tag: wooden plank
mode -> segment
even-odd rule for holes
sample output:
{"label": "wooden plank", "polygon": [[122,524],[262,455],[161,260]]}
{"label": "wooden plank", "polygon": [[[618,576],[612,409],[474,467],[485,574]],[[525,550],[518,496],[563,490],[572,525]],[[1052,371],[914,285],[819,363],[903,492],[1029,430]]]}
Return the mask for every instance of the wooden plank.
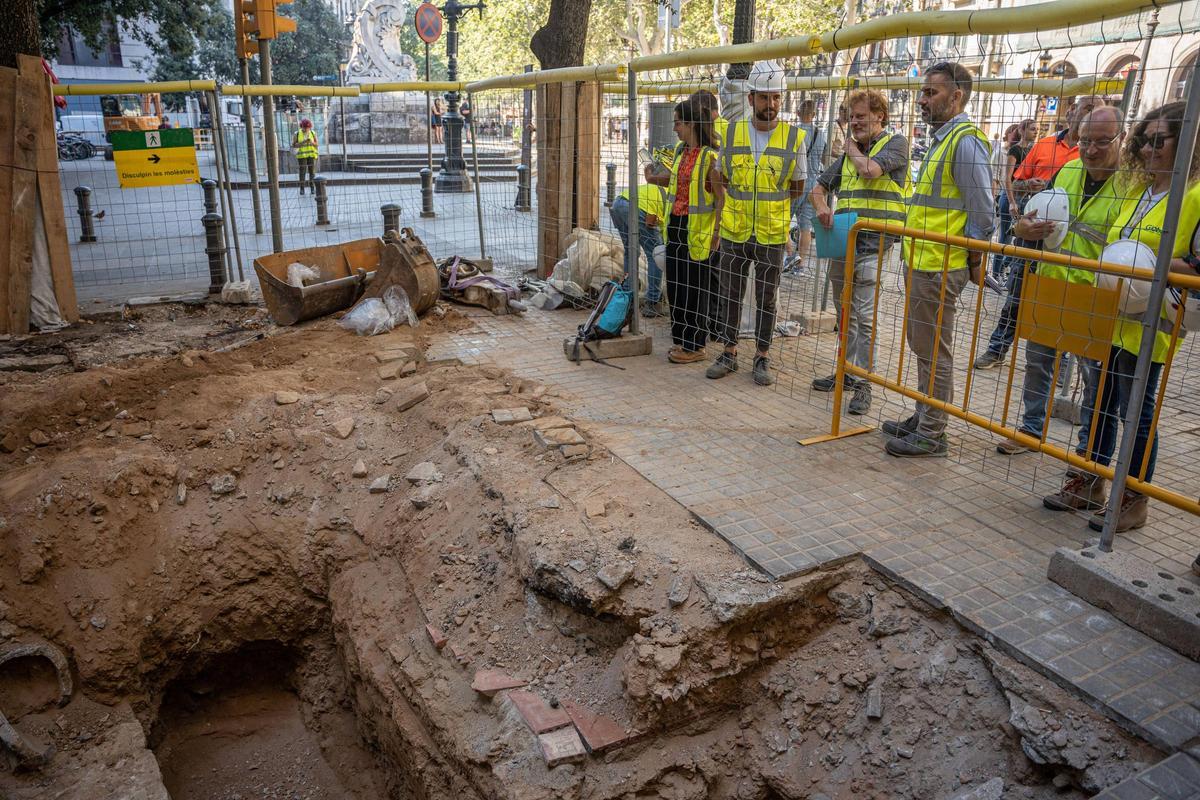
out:
{"label": "wooden plank", "polygon": [[576,83],[568,82],[560,85],[562,96],[560,118],[559,144],[560,160],[557,186],[558,196],[557,232],[558,240],[558,253],[562,252],[561,242],[571,233],[574,221],[574,194],[575,184],[574,175],[576,116]]}
{"label": "wooden plank", "polygon": [[580,84],[577,106],[576,166],[575,217],[575,227],[599,230],[600,184],[600,85],[597,81]]}
{"label": "wooden plank", "polygon": [[538,201],[538,275],[542,278],[548,278],[560,256],[558,249],[558,181],[560,158],[559,140],[561,103],[561,92],[558,84],[544,84],[538,87],[537,127],[538,161],[537,189]]}
{"label": "wooden plank", "polygon": [[12,207],[12,185],[14,169],[8,165],[0,165],[0,333],[12,333],[8,326],[8,295],[10,268],[10,254]]}
{"label": "wooden plank", "polygon": [[79,316],[76,294],[73,279],[73,272],[59,174],[55,172],[39,171],[38,176],[38,188],[48,246],[54,290],[61,315],[70,323],[78,322]]}
{"label": "wooden plank", "polygon": [[40,58],[27,55],[17,55],[22,91],[28,91],[32,114],[29,120],[29,124],[34,133],[35,162],[37,170],[48,171],[57,170],[57,145],[53,109],[53,101],[49,78],[42,67]]}
{"label": "wooden plank", "polygon": [[0,68],[0,167],[11,167],[13,163],[13,143],[15,112],[15,100],[16,82],[18,74],[16,70],[9,68]]}
{"label": "wooden plank", "polygon": [[10,221],[9,266],[7,307],[8,333],[23,334],[29,331],[31,288],[33,221],[36,213],[37,189],[37,173],[32,170],[14,168],[12,172],[11,217]]}

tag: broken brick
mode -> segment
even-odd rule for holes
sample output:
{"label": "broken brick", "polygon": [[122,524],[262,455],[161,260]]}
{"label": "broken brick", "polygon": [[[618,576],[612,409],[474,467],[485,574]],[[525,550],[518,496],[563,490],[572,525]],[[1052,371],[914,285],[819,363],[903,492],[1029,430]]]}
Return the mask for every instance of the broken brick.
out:
{"label": "broken brick", "polygon": [[586,757],[586,751],[579,735],[573,727],[564,727],[539,735],[538,740],[544,758],[548,767],[552,768],[560,764],[581,761]]}
{"label": "broken brick", "polygon": [[348,438],[355,428],[356,422],[353,418],[345,418],[330,424],[330,431],[338,438],[344,440]]}
{"label": "broken brick", "polygon": [[572,721],[564,709],[552,707],[539,696],[531,692],[522,690],[514,690],[507,694],[508,699],[512,702],[529,728],[536,734],[540,734],[570,725]]}
{"label": "broken brick", "polygon": [[389,380],[396,379],[399,375],[404,362],[400,361],[395,361],[384,364],[378,368],[377,373],[380,379],[385,380]]}
{"label": "broken brick", "polygon": [[425,629],[428,636],[435,649],[440,651],[446,646],[448,639],[440,629],[431,624],[427,624]]}
{"label": "broken brick", "polygon": [[528,408],[523,406],[522,407],[507,409],[493,409],[491,413],[494,422],[501,425],[507,425],[531,420],[532,418]]}
{"label": "broken brick", "polygon": [[564,445],[578,445],[585,444],[586,440],[573,428],[557,428],[549,430],[534,430],[534,436],[536,441],[545,448],[554,448]]}
{"label": "broken brick", "polygon": [[528,683],[494,670],[481,670],[476,672],[471,687],[477,692],[486,696],[491,697],[503,690],[523,687]]}
{"label": "broken brick", "polygon": [[465,649],[456,644],[450,644],[450,651],[455,660],[461,665],[465,666],[471,663],[471,658]]}
{"label": "broken brick", "polygon": [[581,737],[589,752],[597,753],[627,741],[631,736],[619,723],[608,717],[596,714],[584,706],[568,701],[563,701],[563,708]]}
{"label": "broken brick", "polygon": [[403,412],[413,407],[422,402],[429,397],[429,391],[424,381],[420,381],[409,385],[403,386],[397,390],[395,394],[396,400],[396,410]]}
{"label": "broken brick", "polygon": [[560,445],[560,453],[568,460],[574,460],[586,457],[590,451],[586,444],[581,444],[577,445]]}
{"label": "broken brick", "polygon": [[587,497],[584,502],[584,511],[587,518],[603,517],[606,512],[606,502],[603,498],[595,497]]}

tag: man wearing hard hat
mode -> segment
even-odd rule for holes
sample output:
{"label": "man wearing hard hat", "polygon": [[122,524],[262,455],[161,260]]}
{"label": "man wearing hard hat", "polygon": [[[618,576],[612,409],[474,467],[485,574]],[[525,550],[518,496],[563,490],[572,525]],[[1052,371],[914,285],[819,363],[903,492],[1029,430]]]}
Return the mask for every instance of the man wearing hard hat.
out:
{"label": "man wearing hard hat", "polygon": [[769,371],[769,349],[776,320],[776,299],[790,219],[791,201],[802,196],[807,172],[803,130],[778,120],[785,83],[784,71],[775,61],[765,61],[754,64],[746,82],[749,119],[730,122],[717,164],[717,178],[724,188],[726,199],[720,222],[719,286],[713,335],[726,346],[705,375],[716,380],[738,370],[736,345],[743,294],[750,271],[754,267],[756,353],[751,376],[759,386],[774,383]]}

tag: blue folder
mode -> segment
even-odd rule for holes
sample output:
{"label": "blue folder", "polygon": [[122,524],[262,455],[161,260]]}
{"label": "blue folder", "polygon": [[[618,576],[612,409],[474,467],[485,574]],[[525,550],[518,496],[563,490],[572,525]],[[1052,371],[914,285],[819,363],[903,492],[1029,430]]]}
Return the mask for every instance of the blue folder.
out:
{"label": "blue folder", "polygon": [[814,234],[816,245],[817,257],[824,258],[844,259],[850,229],[858,219],[858,214],[853,211],[833,215],[831,228],[827,228],[818,221],[814,220]]}

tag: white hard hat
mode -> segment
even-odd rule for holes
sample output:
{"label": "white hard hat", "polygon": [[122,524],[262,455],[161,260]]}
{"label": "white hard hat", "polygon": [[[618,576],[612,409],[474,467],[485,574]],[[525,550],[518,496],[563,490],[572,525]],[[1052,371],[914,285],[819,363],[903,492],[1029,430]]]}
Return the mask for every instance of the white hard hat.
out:
{"label": "white hard hat", "polygon": [[785,76],[782,67],[773,60],[754,62],[746,82],[747,92],[783,93],[785,88]]}

